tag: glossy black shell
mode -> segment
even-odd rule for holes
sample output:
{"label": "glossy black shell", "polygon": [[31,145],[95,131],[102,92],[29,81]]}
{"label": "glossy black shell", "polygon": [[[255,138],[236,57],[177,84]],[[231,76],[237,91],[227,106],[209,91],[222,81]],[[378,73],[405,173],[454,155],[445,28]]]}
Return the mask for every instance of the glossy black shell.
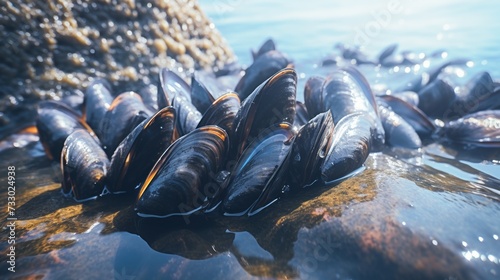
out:
{"label": "glossy black shell", "polygon": [[188,215],[205,208],[209,206],[211,198],[216,196],[220,188],[213,181],[225,161],[229,144],[226,132],[217,126],[204,126],[193,131],[174,142],[160,158],[152,169],[141,187],[135,209],[138,215],[142,217],[149,217],[164,218],[175,215]]}

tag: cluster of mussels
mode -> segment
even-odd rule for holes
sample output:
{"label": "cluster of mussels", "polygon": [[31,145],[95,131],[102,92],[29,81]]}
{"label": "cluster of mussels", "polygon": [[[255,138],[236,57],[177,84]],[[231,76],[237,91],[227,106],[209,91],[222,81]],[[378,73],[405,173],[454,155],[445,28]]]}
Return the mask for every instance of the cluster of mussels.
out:
{"label": "cluster of mussels", "polygon": [[[78,201],[83,201],[111,193],[138,192],[135,209],[140,217],[166,217],[218,210],[228,215],[255,214],[287,192],[297,191],[318,181],[330,184],[352,174],[362,166],[370,152],[379,151],[385,144],[413,148],[421,147],[421,137],[440,136],[455,142],[486,147],[500,147],[500,114],[499,107],[499,87],[486,72],[475,78],[458,95],[435,75],[425,81],[419,80],[421,90],[417,93],[403,93],[376,97],[364,76],[354,67],[335,69],[326,77],[312,77],[307,80],[304,90],[304,104],[296,100],[297,76],[288,59],[269,40],[254,55],[254,63],[248,67],[233,91],[220,91],[217,78],[195,71],[190,85],[168,68],[160,71],[158,86],[151,85],[138,92],[121,93],[113,99],[108,82],[97,79],[87,88],[80,114],[62,102],[48,101],[39,104],[37,126],[41,141],[48,157],[60,161],[63,176],[62,192]],[[450,121],[439,127],[431,117],[442,118],[449,108],[467,103],[470,98],[481,101],[464,116],[446,115]],[[489,98],[477,98],[478,92]]]}

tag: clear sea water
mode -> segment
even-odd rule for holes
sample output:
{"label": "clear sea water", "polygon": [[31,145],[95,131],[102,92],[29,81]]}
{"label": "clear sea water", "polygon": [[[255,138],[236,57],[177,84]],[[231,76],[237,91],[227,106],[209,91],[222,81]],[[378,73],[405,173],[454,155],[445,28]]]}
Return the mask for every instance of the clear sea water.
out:
{"label": "clear sea water", "polygon": [[500,13],[500,2],[484,0],[475,1],[457,0],[445,0],[441,1],[425,0],[418,1],[400,0],[375,1],[361,0],[339,1],[316,0],[296,1],[200,0],[200,4],[233,49],[242,64],[252,63],[249,48],[257,48],[266,38],[273,37],[277,43],[278,48],[287,54],[300,64],[314,64],[333,51],[333,45],[339,42],[351,45],[359,45],[368,55],[375,56],[386,46],[392,43],[398,43],[400,51],[405,50],[428,53],[442,49],[447,51],[450,58],[461,57],[472,59],[480,67],[489,71],[496,77],[500,78],[500,21],[497,17]]}

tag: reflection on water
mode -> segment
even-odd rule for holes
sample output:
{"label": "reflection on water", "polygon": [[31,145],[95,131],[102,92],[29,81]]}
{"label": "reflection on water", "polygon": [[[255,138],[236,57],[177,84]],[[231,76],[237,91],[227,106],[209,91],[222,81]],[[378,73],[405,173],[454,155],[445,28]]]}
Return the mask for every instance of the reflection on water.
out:
{"label": "reflection on water", "polygon": [[[18,195],[18,265],[22,268],[17,276],[44,277],[60,279],[83,275],[100,278],[123,277],[127,279],[174,278],[208,278],[226,279],[262,277],[321,278],[336,275],[341,278],[375,278],[428,277],[487,278],[497,275],[500,246],[500,229],[494,218],[500,214],[499,178],[482,172],[461,161],[453,160],[453,156],[438,144],[433,144],[420,151],[388,149],[381,153],[370,155],[364,171],[332,188],[315,186],[281,200],[255,217],[193,217],[189,226],[181,221],[137,220],[131,206],[134,197],[118,196],[105,198],[85,204],[78,204],[62,197],[53,168],[43,156],[30,157],[37,145],[32,145],[25,149],[11,149],[1,153],[2,166],[9,162],[20,167],[19,184],[23,186]],[[5,241],[0,246],[2,253],[8,248]],[[28,164],[32,170],[21,169]],[[4,275],[6,266],[2,264],[1,268]]]}

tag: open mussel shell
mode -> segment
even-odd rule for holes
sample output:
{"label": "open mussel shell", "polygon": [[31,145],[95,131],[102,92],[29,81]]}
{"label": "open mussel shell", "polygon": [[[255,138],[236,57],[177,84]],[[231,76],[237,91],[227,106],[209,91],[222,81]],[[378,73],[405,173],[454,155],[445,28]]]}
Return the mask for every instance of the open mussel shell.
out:
{"label": "open mussel shell", "polygon": [[191,96],[190,94],[191,90],[189,85],[178,75],[174,72],[166,68],[162,68],[159,73],[158,90],[157,100],[158,104],[158,109],[160,109],[171,105],[172,100],[175,96],[179,95],[191,102]]}
{"label": "open mussel shell", "polygon": [[125,92],[116,97],[106,113],[102,122],[102,134],[100,138],[104,149],[109,156],[111,156],[121,141],[138,125],[147,118],[152,115],[152,112],[147,109],[142,101],[141,97],[137,93],[131,92]]}
{"label": "open mussel shell", "polygon": [[445,114],[450,106],[455,100],[455,93],[452,87],[445,80],[437,79],[423,88],[418,92],[419,98],[418,108],[420,109],[430,117],[435,118],[442,119]]}
{"label": "open mussel shell", "polygon": [[113,154],[108,174],[107,190],[112,193],[126,192],[134,190],[140,183],[144,181],[153,166],[163,153],[171,144],[175,139],[175,111],[173,107],[165,107],[139,125],[122,141]]}
{"label": "open mussel shell", "polygon": [[64,195],[72,196],[75,200],[80,202],[85,200],[94,199],[102,193],[106,179],[106,174],[109,164],[107,156],[95,138],[90,135],[88,131],[81,129],[77,129],[67,137],[61,155],[61,168],[63,176],[62,187]]}
{"label": "open mussel shell", "polygon": [[391,110],[390,107],[380,105],[378,110],[385,132],[385,138],[386,136],[385,144],[395,147],[401,147],[413,149],[419,149],[422,145],[421,140],[413,127],[400,116]]}
{"label": "open mussel shell", "polygon": [[276,200],[282,192],[284,175],[288,164],[287,160],[290,147],[290,139],[294,136],[290,125],[286,123],[282,123],[271,127],[261,133],[248,147],[241,156],[228,179],[224,188],[225,194],[222,201],[223,209],[226,215],[243,215],[247,213],[252,214],[257,212],[262,208]]}
{"label": "open mussel shell", "polygon": [[323,84],[325,80],[323,77],[315,76],[311,76],[306,82],[304,89],[304,97],[305,105],[307,109],[311,116],[315,116],[320,113],[325,111],[323,101]]}
{"label": "open mussel shell", "polygon": [[429,118],[426,114],[416,107],[402,100],[397,97],[390,95],[386,95],[378,97],[386,104],[397,114],[410,124],[421,137],[430,137],[436,130],[436,126]]}
{"label": "open mussel shell", "polygon": [[66,139],[71,133],[77,129],[83,129],[89,131],[93,136],[94,132],[86,123],[82,121],[79,115],[73,110],[62,102],[54,101],[45,101],[39,103],[37,112],[38,114],[36,122],[36,126],[39,134],[40,140],[44,148],[46,154],[49,159],[59,160],[63,146]]}
{"label": "open mussel shell", "polygon": [[240,98],[243,102],[254,90],[257,87],[279,71],[288,66],[290,62],[281,52],[273,50],[274,51],[269,51],[261,55],[245,70],[245,74],[238,83],[235,88],[235,92],[237,92]]}
{"label": "open mussel shell", "polygon": [[225,161],[229,144],[226,132],[217,126],[204,126],[193,131],[174,142],[160,158],[152,169],[141,187],[135,207],[137,214],[142,217],[164,218],[177,215],[188,215],[198,211],[208,206],[211,198],[216,196],[219,189],[213,181]]}
{"label": "open mussel shell", "polygon": [[320,167],[331,145],[331,142],[334,131],[334,123],[330,111],[327,111],[319,114],[302,127],[299,131],[293,142],[290,158],[290,164],[289,173],[295,185],[302,187],[313,183],[320,178]]}
{"label": "open mussel shell", "polygon": [[233,92],[229,92],[221,96],[216,100],[213,103],[207,110],[199,122],[197,127],[202,127],[208,125],[216,125],[224,129],[229,135],[231,141],[232,139],[231,134],[233,130],[233,124],[235,117],[237,113],[240,108],[240,100],[237,94]]}
{"label": "open mussel shell", "polygon": [[370,131],[372,126],[371,121],[367,119],[366,115],[359,113],[345,116],[336,124],[335,130],[330,148],[321,166],[321,178],[326,183],[331,183],[348,175],[362,166],[369,154],[372,136]]}
{"label": "open mussel shell", "polygon": [[177,114],[177,119],[176,123],[178,132],[180,136],[185,135],[194,130],[198,125],[202,117],[202,115],[190,101],[184,98],[180,95],[176,95],[172,101],[172,105],[175,109]]}
{"label": "open mussel shell", "polygon": [[100,79],[96,79],[88,86],[85,92],[84,98],[83,109],[83,118],[88,125],[92,128],[98,137],[102,137],[102,121],[105,115],[113,100],[110,90],[110,86],[108,82],[104,80]]}
{"label": "open mussel shell", "polygon": [[236,145],[233,148],[236,156],[241,154],[251,140],[258,136],[261,131],[272,125],[284,122],[293,123],[295,118],[297,76],[295,71],[289,67],[281,70],[265,81],[252,92],[243,102],[234,120],[233,129],[234,129],[233,136],[234,140],[230,141]]}
{"label": "open mussel shell", "polygon": [[444,126],[441,132],[445,136],[448,141],[473,147],[496,148],[500,148],[500,110],[489,110],[471,114],[464,117],[448,123]]}
{"label": "open mussel shell", "polygon": [[336,123],[348,115],[353,114],[362,113],[371,124],[372,140],[372,149],[379,150],[383,147],[385,139],[384,130],[377,111],[378,109],[373,92],[372,92],[368,83],[362,74],[354,68],[350,68],[340,69],[331,73],[326,79],[323,86],[323,95],[324,109],[328,109],[331,111],[333,118]]}

